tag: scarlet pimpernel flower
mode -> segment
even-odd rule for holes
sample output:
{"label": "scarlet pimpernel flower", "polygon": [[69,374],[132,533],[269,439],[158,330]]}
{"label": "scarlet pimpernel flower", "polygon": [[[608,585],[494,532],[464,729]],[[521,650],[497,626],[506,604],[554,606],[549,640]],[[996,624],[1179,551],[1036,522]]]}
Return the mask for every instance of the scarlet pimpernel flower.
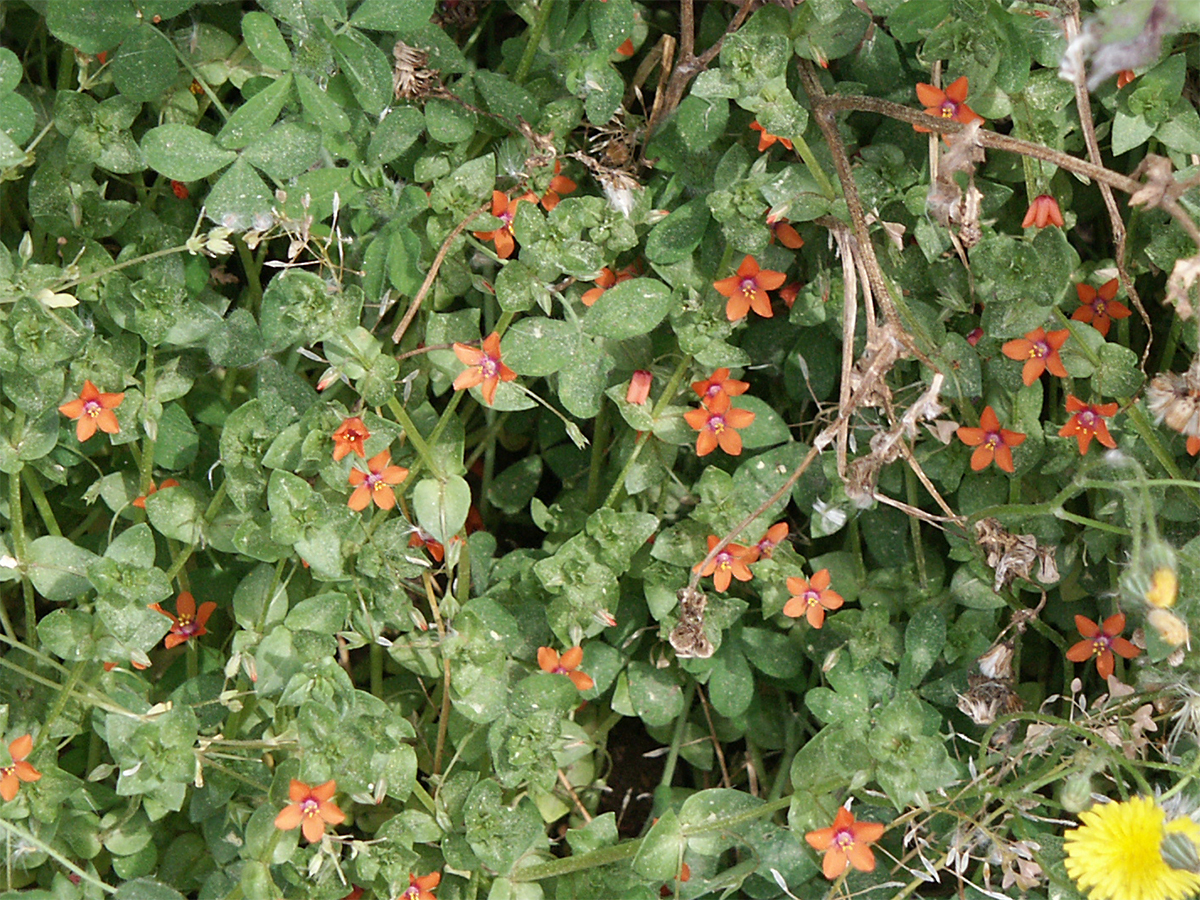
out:
{"label": "scarlet pimpernel flower", "polygon": [[1129,84],[1137,77],[1135,72],[1130,69],[1124,69],[1117,73],[1116,86],[1119,90]]}
{"label": "scarlet pimpernel flower", "polygon": [[313,788],[303,782],[292,779],[289,785],[289,803],[277,816],[274,823],[276,828],[285,831],[301,827],[305,839],[311,843],[318,841],[323,837],[326,825],[337,826],[345,820],[345,815],[331,800],[336,791],[336,781],[331,780]]}
{"label": "scarlet pimpernel flower", "polygon": [[85,442],[99,430],[109,434],[117,434],[120,429],[114,409],[120,406],[124,399],[125,393],[102,393],[89,379],[85,381],[78,398],[67,402],[58,407],[60,413],[73,420],[77,420],[76,429],[77,439],[81,442]]}
{"label": "scarlet pimpernel flower", "polygon": [[1114,653],[1126,659],[1133,659],[1142,652],[1128,640],[1119,636],[1126,624],[1126,617],[1122,612],[1107,617],[1100,626],[1087,617],[1080,615],[1075,616],[1076,627],[1084,639],[1078,642],[1068,649],[1066,656],[1071,662],[1084,662],[1095,656],[1097,669],[1102,678],[1107,679],[1114,671]]}
{"label": "scarlet pimpernel flower", "polygon": [[1111,449],[1116,447],[1116,443],[1108,431],[1104,418],[1113,416],[1118,410],[1118,403],[1098,404],[1085,404],[1073,395],[1069,395],[1066,402],[1066,411],[1073,414],[1059,432],[1060,437],[1076,437],[1081,455],[1086,453],[1093,436],[1101,443]]}
{"label": "scarlet pimpernel flower", "polygon": [[728,321],[736,321],[746,316],[751,308],[762,317],[772,317],[773,313],[767,291],[776,289],[782,286],[786,278],[784,273],[768,270],[762,270],[754,257],[747,255],[739,266],[735,275],[714,282],[714,288],[722,295],[727,297],[726,313]]}
{"label": "scarlet pimpernel flower", "polygon": [[627,390],[626,401],[634,405],[644,405],[649,397],[649,393],[652,382],[652,373],[647,370],[638,370],[633,373]]}
{"label": "scarlet pimpernel flower", "polygon": [[1069,330],[1065,329],[1048,333],[1040,327],[1020,338],[1008,341],[1001,348],[1004,355],[1011,359],[1025,362],[1022,372],[1022,380],[1026,386],[1031,385],[1047,370],[1057,377],[1067,377],[1068,374],[1062,363],[1059,351],[1069,336]]}
{"label": "scarlet pimpernel flower", "polygon": [[626,267],[615,273],[608,267],[602,268],[600,274],[594,281],[595,286],[582,294],[581,300],[585,306],[590,307],[595,303],[604,292],[615,285],[635,277],[637,273],[636,267],[631,265]]}
{"label": "scarlet pimpernel flower", "polygon": [[419,877],[412,873],[409,874],[410,884],[408,888],[400,894],[397,900],[436,900],[433,890],[440,884],[441,873],[435,872]]}
{"label": "scarlet pimpernel flower", "polygon": [[771,558],[776,546],[788,537],[790,529],[787,522],[779,522],[769,527],[764,535],[751,549],[755,551],[758,558]]}
{"label": "scarlet pimpernel flower", "polygon": [[445,554],[445,547],[431,535],[418,527],[414,530],[409,539],[408,546],[415,549],[425,549],[436,562],[442,562]]}
{"label": "scarlet pimpernel flower", "polygon": [[822,627],[826,612],[839,609],[844,603],[843,597],[830,589],[831,577],[827,568],[814,573],[811,580],[800,577],[788,577],[786,583],[791,596],[783,608],[783,613],[792,618],[806,617],[812,627],[818,629]]}
{"label": "scarlet pimpernel flower", "polygon": [[335,443],[333,454],[334,461],[339,461],[351,452],[365,459],[364,442],[370,438],[370,433],[360,417],[347,417],[330,437]]}
{"label": "scarlet pimpernel flower", "polygon": [[971,468],[975,471],[980,471],[994,461],[998,467],[1011,474],[1014,470],[1012,448],[1019,446],[1026,438],[1025,434],[1001,428],[995,410],[989,405],[984,410],[980,419],[980,427],[976,428],[963,426],[957,429],[957,435],[964,444],[976,448],[971,458]]}
{"label": "scarlet pimpernel flower", "polygon": [[474,236],[482,241],[492,240],[495,244],[497,256],[501,259],[509,258],[515,248],[515,241],[512,230],[512,225],[519,203],[524,201],[537,203],[538,198],[529,192],[517,198],[511,198],[501,191],[493,191],[492,215],[503,222],[501,227],[489,232],[473,232]]}
{"label": "scarlet pimpernel flower", "polygon": [[1136,796],[1124,801],[1098,804],[1080,814],[1080,826],[1064,833],[1065,866],[1068,873],[1089,900],[1182,900],[1200,892],[1200,875],[1169,865],[1163,854],[1164,842],[1183,841],[1194,845],[1200,843],[1200,826],[1186,816],[1169,819],[1160,805],[1151,797]]}
{"label": "scarlet pimpernel flower", "polygon": [[[700,563],[693,567],[693,571],[699,570],[701,577],[713,576],[715,589],[722,592],[727,590],[733,577],[742,582],[751,580],[753,576],[748,564],[754,562],[755,554],[751,549],[740,545],[730,543],[702,568]],[[709,553],[719,544],[719,538],[711,534],[707,540]]]}
{"label": "scarlet pimpernel flower", "polygon": [[541,199],[541,203],[547,211],[553,210],[559,202],[562,196],[574,192],[577,188],[576,182],[568,177],[561,175],[561,160],[555,159],[554,174],[546,192]]}
{"label": "scarlet pimpernel flower", "polygon": [[727,395],[721,393],[703,406],[685,413],[684,417],[690,426],[698,430],[696,450],[698,456],[706,456],[719,446],[728,455],[740,455],[743,446],[741,437],[736,429],[748,427],[754,420],[755,412],[738,408],[730,408],[731,402]]}
{"label": "scarlet pimpernel flower", "polygon": [[[922,82],[916,85],[916,92],[919,100],[926,108],[925,113],[932,116],[953,120],[965,125],[975,121],[983,121],[983,117],[972,110],[966,103],[970,83],[965,75],[956,80],[943,90]],[[930,129],[917,125],[913,125],[915,132],[928,133]]]}
{"label": "scarlet pimpernel flower", "polygon": [[777,217],[768,212],[767,224],[771,232],[770,243],[774,243],[777,238],[783,246],[789,249],[799,249],[803,247],[804,243],[803,239],[785,217]]}
{"label": "scarlet pimpernel flower", "polygon": [[1022,222],[1023,229],[1034,226],[1040,229],[1053,225],[1061,228],[1065,224],[1058,204],[1055,198],[1048,194],[1042,194],[1035,198],[1028,208],[1027,212]]}
{"label": "scarlet pimpernel flower", "polygon": [[356,467],[351,469],[349,475],[349,484],[355,488],[348,501],[348,506],[355,511],[362,511],[373,501],[377,507],[386,510],[392,509],[396,502],[393,486],[400,484],[408,476],[408,468],[391,465],[390,452],[385,450],[370,459],[367,463],[369,471],[365,472]]}
{"label": "scarlet pimpernel flower", "polygon": [[180,483],[174,478],[166,478],[161,485],[156,486],[153,481],[151,481],[145,494],[134,499],[131,503],[132,506],[141,509],[145,509],[145,504],[148,497],[156,493],[160,490],[165,490],[170,488],[179,486]]}
{"label": "scarlet pimpernel flower", "polygon": [[158,603],[149,604],[148,608],[156,611],[172,620],[172,625],[164,640],[165,647],[169,649],[198,637],[207,634],[206,623],[218,605],[210,600],[201,604],[198,611],[191,592],[182,591],[176,601],[176,614],[166,610]]}
{"label": "scarlet pimpernel flower", "polygon": [[691,387],[704,404],[709,404],[719,396],[723,395],[730,398],[744,394],[750,385],[746,382],[730,378],[730,369],[723,367],[717,369],[705,380],[691,383]]}
{"label": "scarlet pimpernel flower", "polygon": [[26,759],[32,750],[33,742],[30,734],[26,734],[11,742],[7,747],[12,761],[12,765],[0,767],[0,797],[7,802],[16,798],[21,782],[30,783],[40,780],[43,775]]}
{"label": "scarlet pimpernel flower", "polygon": [[758,147],[759,152],[765,151],[777,142],[789,150],[793,150],[793,142],[789,139],[772,134],[768,132],[756,121],[751,123],[750,128],[760,133]]}
{"label": "scarlet pimpernel flower", "polygon": [[1123,304],[1114,299],[1118,289],[1118,279],[1113,278],[1097,289],[1082,283],[1076,284],[1077,294],[1081,305],[1073,312],[1071,319],[1091,324],[1106,338],[1113,319],[1123,319],[1131,316],[1131,310]]}
{"label": "scarlet pimpernel flower", "polygon": [[457,357],[468,368],[457,376],[453,384],[454,390],[462,390],[480,386],[483,399],[488,406],[492,406],[499,381],[508,382],[517,378],[516,373],[501,361],[500,338],[498,333],[494,332],[483,340],[481,348],[477,349],[461,343],[453,343],[453,350]]}
{"label": "scarlet pimpernel flower", "polygon": [[552,647],[540,647],[537,655],[539,667],[545,672],[552,674],[564,674],[571,680],[578,690],[583,691],[590,690],[594,685],[593,678],[578,670],[583,658],[583,649],[579,646],[574,646],[565,651],[560,656]]}
{"label": "scarlet pimpernel flower", "polygon": [[830,880],[837,879],[849,865],[862,872],[873,872],[875,865],[874,854],[868,845],[881,837],[885,829],[881,823],[857,822],[852,812],[843,807],[838,810],[832,827],[806,832],[805,839],[817,852],[824,852],[822,870],[825,877]]}

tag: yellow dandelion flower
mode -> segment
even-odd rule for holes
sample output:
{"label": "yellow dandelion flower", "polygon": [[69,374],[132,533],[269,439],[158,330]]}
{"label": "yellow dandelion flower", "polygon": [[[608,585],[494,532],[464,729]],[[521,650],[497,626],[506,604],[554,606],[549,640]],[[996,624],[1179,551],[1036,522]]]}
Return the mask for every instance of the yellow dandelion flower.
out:
{"label": "yellow dandelion flower", "polygon": [[1161,844],[1170,835],[1178,834],[1200,844],[1200,826],[1185,816],[1167,821],[1165,812],[1152,797],[1134,797],[1127,801],[1102,804],[1080,814],[1081,826],[1067,831],[1064,837],[1067,871],[1090,900],[1183,900],[1200,892],[1200,875],[1169,866],[1162,856]]}
{"label": "yellow dandelion flower", "polygon": [[1154,570],[1151,587],[1146,593],[1145,598],[1147,603],[1154,607],[1161,609],[1173,606],[1176,600],[1178,588],[1178,579],[1174,569],[1165,566]]}

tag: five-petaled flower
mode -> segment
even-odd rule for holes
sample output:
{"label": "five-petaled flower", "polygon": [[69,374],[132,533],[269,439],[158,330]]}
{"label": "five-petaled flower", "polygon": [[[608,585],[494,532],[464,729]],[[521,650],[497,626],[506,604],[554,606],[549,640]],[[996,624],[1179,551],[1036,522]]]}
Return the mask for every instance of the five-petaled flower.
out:
{"label": "five-petaled flower", "polygon": [[772,317],[773,313],[767,291],[777,289],[783,285],[786,278],[784,273],[768,270],[761,270],[754,257],[747,255],[739,266],[735,275],[714,282],[714,288],[722,295],[728,298],[726,308],[727,319],[732,322],[745,317],[751,308],[762,317]]}
{"label": "five-petaled flower", "polygon": [[499,190],[493,191],[492,208],[492,215],[502,220],[502,226],[492,231],[473,233],[476,238],[484,241],[491,240],[495,242],[497,256],[501,259],[508,259],[515,248],[515,241],[512,230],[512,225],[519,203],[525,201],[536,203],[538,199],[531,191],[517,198],[511,198]]}
{"label": "five-petaled flower", "polygon": [[393,487],[404,481],[408,474],[408,468],[391,465],[390,451],[385,450],[370,459],[367,463],[369,471],[365,472],[356,467],[350,469],[349,484],[355,488],[348,501],[348,505],[352,510],[359,511],[365,509],[373,501],[380,509],[391,510],[396,502]]}
{"label": "five-petaled flower", "polygon": [[868,845],[878,840],[885,830],[881,823],[857,822],[852,812],[842,806],[838,811],[832,826],[806,833],[805,839],[817,852],[824,852],[822,867],[823,874],[830,881],[840,876],[849,865],[862,872],[874,871],[875,861],[873,852]]}
{"label": "five-petaled flower", "polygon": [[318,841],[323,837],[326,825],[337,826],[345,820],[345,815],[331,800],[336,791],[336,781],[331,780],[313,788],[299,780],[291,779],[289,786],[289,803],[277,816],[274,823],[277,829],[288,831],[300,826],[305,839],[311,843]]}
{"label": "five-petaled flower", "polygon": [[397,900],[436,900],[433,890],[440,884],[441,872],[434,872],[427,875],[419,877],[412,873],[409,874],[410,884],[408,888],[400,894]]}
{"label": "five-petaled flower", "polygon": [[552,648],[543,646],[539,648],[537,657],[539,666],[544,672],[555,674],[564,674],[569,678],[578,690],[583,691],[590,690],[594,685],[593,679],[577,669],[583,658],[583,649],[579,646],[571,647],[560,655]]}
{"label": "five-petaled flower", "polygon": [[779,522],[769,527],[763,537],[751,548],[756,554],[756,558],[771,558],[776,546],[788,537],[790,528],[787,522]]}
{"label": "five-petaled flower", "polygon": [[206,623],[218,605],[210,600],[201,604],[198,611],[191,592],[184,591],[179,594],[176,603],[176,613],[172,613],[162,608],[160,603],[149,604],[148,607],[171,619],[172,625],[164,640],[165,647],[169,649],[194,638],[207,634]]}
{"label": "five-petaled flower", "polygon": [[787,577],[786,584],[791,596],[783,608],[783,613],[792,618],[806,617],[812,627],[818,629],[822,627],[826,612],[839,609],[844,603],[843,596],[829,589],[831,578],[828,568],[815,572],[810,580],[800,577]]}
{"label": "five-petaled flower", "polygon": [[492,406],[499,381],[508,382],[517,378],[517,374],[501,361],[500,338],[498,332],[492,332],[482,343],[482,347],[478,349],[458,342],[453,344],[453,349],[460,362],[469,367],[457,376],[453,384],[454,390],[462,390],[480,386],[483,399],[488,406]]}
{"label": "five-petaled flower", "polygon": [[31,734],[26,734],[9,743],[8,750],[13,763],[9,766],[0,767],[0,797],[7,802],[15,798],[21,782],[29,783],[41,780],[42,774],[26,760],[33,747]]}
{"label": "five-petaled flower", "polygon": [[[699,563],[693,567],[693,571],[699,570],[701,577],[713,576],[715,589],[722,592],[728,589],[732,578],[743,582],[751,580],[753,576],[747,564],[755,562],[756,554],[752,549],[733,543],[727,545],[721,550],[702,568]],[[711,534],[707,539],[709,554],[718,545],[719,538]]]}
{"label": "five-petaled flower", "polygon": [[[967,77],[963,75],[943,90],[924,83],[917,83],[916,88],[918,99],[926,108],[925,113],[931,116],[953,120],[965,125],[977,121],[983,121],[983,117],[972,110],[966,103],[969,86]],[[914,131],[928,133],[932,129],[913,124]]]}
{"label": "five-petaled flower", "polygon": [[781,144],[788,150],[794,150],[793,143],[790,139],[768,133],[757,121],[751,122],[750,129],[760,132],[758,147],[759,152],[763,152],[777,142]]}
{"label": "five-petaled flower", "polygon": [[372,436],[360,417],[347,417],[331,436],[335,444],[333,455],[334,461],[339,461],[352,452],[361,458],[365,458],[364,442]]}
{"label": "five-petaled flower", "polygon": [[1106,680],[1114,671],[1114,652],[1126,659],[1132,659],[1139,655],[1141,651],[1129,641],[1119,636],[1126,624],[1126,616],[1122,613],[1117,613],[1105,619],[1101,625],[1082,615],[1075,615],[1076,627],[1084,639],[1073,645],[1066,653],[1067,659],[1073,662],[1084,662],[1095,656],[1098,674]]}
{"label": "five-petaled flower", "polygon": [[585,306],[591,307],[605,291],[617,284],[636,277],[637,269],[635,265],[630,265],[615,273],[609,267],[603,267],[594,281],[595,286],[582,294],[581,300]]}
{"label": "five-petaled flower", "polygon": [[1069,329],[1047,332],[1040,327],[1028,333],[1022,338],[1008,341],[1001,348],[1004,355],[1011,359],[1025,362],[1022,372],[1023,383],[1027,386],[1031,385],[1047,370],[1057,377],[1067,377],[1068,374],[1062,363],[1059,351],[1069,336]]}
{"label": "five-petaled flower", "polygon": [[699,432],[697,439],[696,451],[698,456],[706,456],[719,446],[728,455],[740,455],[742,448],[742,439],[736,429],[745,428],[754,421],[755,412],[738,408],[730,408],[730,398],[724,394],[719,394],[705,405],[685,413],[684,417],[688,424]]}
{"label": "five-petaled flower", "polygon": [[1057,202],[1055,198],[1048,194],[1042,194],[1035,198],[1030,205],[1022,222],[1022,227],[1027,228],[1031,226],[1035,226],[1040,229],[1052,224],[1061,228],[1064,224],[1064,220]]}
{"label": "five-petaled flower", "polygon": [[1097,289],[1084,283],[1075,284],[1080,304],[1071,316],[1073,320],[1092,324],[1106,338],[1109,331],[1112,319],[1122,319],[1131,316],[1131,310],[1123,304],[1114,299],[1118,289],[1118,279],[1113,278]]}
{"label": "five-petaled flower", "polygon": [[626,394],[626,402],[635,405],[644,405],[648,398],[652,380],[652,373],[648,370],[638,370],[633,373]]}
{"label": "five-petaled flower", "polygon": [[86,379],[78,397],[59,406],[59,412],[71,419],[77,420],[76,431],[78,441],[84,442],[94,435],[97,429],[109,434],[119,433],[119,424],[114,410],[123,402],[125,393],[102,393],[90,380]]}
{"label": "five-petaled flower", "polygon": [[1118,410],[1118,403],[1098,404],[1085,404],[1073,395],[1069,395],[1066,404],[1066,411],[1073,414],[1059,432],[1060,437],[1077,437],[1080,455],[1086,454],[1093,435],[1102,444],[1111,449],[1116,447],[1116,442],[1109,433],[1104,418],[1113,416]]}
{"label": "five-petaled flower", "polygon": [[547,191],[541,199],[541,203],[547,211],[553,210],[559,202],[562,195],[570,194],[578,188],[575,181],[566,176],[561,175],[561,160],[555,159],[554,172]]}
{"label": "five-petaled flower", "polygon": [[706,380],[694,382],[690,386],[705,405],[709,404],[719,396],[723,395],[729,398],[743,394],[749,389],[749,383],[730,378],[730,369],[724,367],[716,369]]}
{"label": "five-petaled flower", "polygon": [[957,436],[968,446],[976,448],[971,457],[971,468],[975,471],[980,471],[994,461],[998,467],[1009,473],[1014,472],[1012,449],[1023,443],[1026,438],[1025,434],[1001,428],[995,410],[989,405],[984,410],[980,419],[980,427],[976,428],[963,426],[957,429]]}
{"label": "five-petaled flower", "polygon": [[135,498],[131,503],[132,506],[141,509],[145,509],[145,504],[148,497],[156,493],[160,490],[165,490],[170,488],[179,486],[180,483],[174,478],[168,478],[163,481],[161,485],[156,486],[153,481],[150,482],[146,493]]}

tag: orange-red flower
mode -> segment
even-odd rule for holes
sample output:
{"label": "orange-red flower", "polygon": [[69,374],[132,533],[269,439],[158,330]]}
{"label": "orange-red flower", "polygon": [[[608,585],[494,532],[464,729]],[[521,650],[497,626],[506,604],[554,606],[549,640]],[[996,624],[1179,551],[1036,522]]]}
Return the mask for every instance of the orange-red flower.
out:
{"label": "orange-red flower", "polygon": [[792,282],[780,289],[779,295],[789,310],[793,307],[797,298],[799,292],[803,286],[801,282]]}
{"label": "orange-red flower", "polygon": [[627,389],[626,400],[629,404],[644,405],[648,398],[652,380],[652,373],[647,370],[636,370],[633,375]]}
{"label": "orange-red flower", "polygon": [[410,884],[408,888],[400,894],[397,900],[436,900],[432,890],[440,884],[441,873],[435,872],[417,878],[413,873],[409,874]]}
{"label": "orange-red flower", "polygon": [[541,203],[547,211],[553,210],[559,202],[562,195],[570,194],[577,189],[577,184],[574,180],[560,174],[562,169],[561,160],[556,159],[554,166],[554,175],[551,180],[547,191],[541,199]]}
{"label": "orange-red flower", "polygon": [[832,826],[806,833],[805,839],[816,851],[825,853],[822,865],[823,875],[830,880],[838,878],[849,865],[862,872],[872,872],[876,864],[873,852],[867,845],[878,840],[884,832],[884,827],[881,823],[858,822],[850,811],[843,807],[839,809]]}
{"label": "orange-red flower", "polygon": [[344,420],[331,436],[335,443],[333,454],[334,461],[339,461],[352,452],[361,458],[365,458],[364,442],[370,437],[370,433],[360,417],[349,417]]}
{"label": "orange-red flower", "polygon": [[1022,372],[1022,379],[1026,386],[1033,384],[1044,371],[1048,370],[1054,375],[1060,377],[1068,377],[1058,352],[1069,336],[1069,330],[1065,329],[1048,333],[1040,327],[1020,338],[1008,341],[1001,348],[1004,355],[1011,359],[1025,362]]}
{"label": "orange-red flower", "polygon": [[114,410],[123,402],[125,393],[101,393],[89,379],[85,381],[78,398],[58,406],[59,412],[71,419],[78,420],[76,428],[77,438],[80,442],[87,441],[98,429],[109,434],[119,433],[119,424]]}
{"label": "orange-red flower", "polygon": [[444,558],[444,546],[429,534],[420,528],[416,528],[410,537],[408,547],[417,549],[424,548],[435,561],[441,563]]}
{"label": "orange-red flower", "polygon": [[593,679],[577,669],[583,658],[583,649],[579,646],[574,646],[567,650],[560,656],[553,648],[544,646],[539,648],[537,657],[539,666],[544,672],[555,674],[564,674],[571,680],[578,690],[583,691],[590,690],[594,685]]}
{"label": "orange-red flower", "polygon": [[1109,433],[1104,418],[1114,416],[1118,409],[1118,403],[1098,404],[1085,404],[1073,395],[1069,395],[1066,404],[1067,413],[1074,413],[1059,432],[1059,436],[1066,437],[1076,436],[1081,455],[1086,453],[1093,435],[1101,444],[1111,449],[1116,447],[1116,442]]}
{"label": "orange-red flower", "polygon": [[[693,571],[699,570],[701,577],[713,576],[715,589],[722,592],[728,589],[732,578],[744,582],[753,577],[748,565],[756,560],[754,553],[750,548],[731,543],[718,552],[714,558],[701,568],[699,563],[693,566]],[[707,541],[709,553],[719,542],[719,538],[714,535],[709,535]]]}
{"label": "orange-red flower", "polygon": [[592,306],[606,290],[637,275],[636,266],[630,265],[615,273],[608,267],[602,268],[600,274],[594,281],[595,286],[584,293],[581,299],[584,305],[588,307]]}
{"label": "orange-red flower", "polygon": [[984,469],[994,460],[999,468],[1011,474],[1014,470],[1011,448],[1019,446],[1026,438],[1025,434],[1000,428],[999,421],[994,409],[989,405],[983,411],[978,429],[964,426],[957,429],[957,435],[967,446],[976,447],[971,459],[971,468],[976,471]]}
{"label": "orange-red flower", "polygon": [[454,390],[462,390],[480,386],[483,399],[488,406],[492,405],[499,381],[509,382],[517,378],[516,373],[501,361],[500,340],[498,333],[494,332],[483,340],[481,349],[477,349],[461,343],[454,343],[453,349],[460,362],[469,367],[457,376],[453,384]]}
{"label": "orange-red flower", "polygon": [[1196,456],[1200,451],[1200,437],[1187,437],[1186,450],[1190,456]]}
{"label": "orange-red flower", "polygon": [[761,270],[754,257],[746,255],[735,275],[714,282],[714,288],[727,299],[726,313],[728,321],[736,321],[746,316],[751,308],[762,317],[772,317],[773,313],[767,291],[776,289],[783,285],[786,278],[784,273],[768,270]]}
{"label": "orange-red flower", "polygon": [[[969,86],[967,77],[963,75],[944,90],[922,83],[915,85],[919,101],[926,107],[925,113],[932,116],[950,119],[965,125],[975,121],[983,121],[982,117],[973,111],[966,103]],[[914,124],[914,131],[928,133],[931,129]]]}
{"label": "orange-red flower", "polygon": [[170,183],[173,193],[178,199],[185,200],[189,198],[189,189],[185,183],[175,180],[171,180]]}
{"label": "orange-red flower", "polygon": [[1035,198],[1028,208],[1027,212],[1022,222],[1022,227],[1027,228],[1031,226],[1035,226],[1040,229],[1052,224],[1061,228],[1065,224],[1058,204],[1055,198],[1048,194],[1042,194]]}
{"label": "orange-red flower", "polygon": [[169,649],[194,638],[207,634],[206,623],[218,605],[210,600],[201,604],[198,611],[192,594],[186,590],[179,594],[176,603],[176,614],[166,610],[158,603],[149,604],[148,607],[171,619],[172,625],[164,640],[165,647]]}
{"label": "orange-red flower", "polygon": [[1135,72],[1130,69],[1125,69],[1118,72],[1116,83],[1116,86],[1119,90],[1133,81],[1137,77]]}
{"label": "orange-red flower", "polygon": [[1065,655],[1073,662],[1084,662],[1094,656],[1096,660],[1097,670],[1102,678],[1107,679],[1114,671],[1114,652],[1126,659],[1132,659],[1139,655],[1141,651],[1129,641],[1119,636],[1126,624],[1126,616],[1122,613],[1118,613],[1105,619],[1101,626],[1081,614],[1075,616],[1076,627],[1084,639],[1070,647]]}
{"label": "orange-red flower", "polygon": [[161,485],[157,487],[152,480],[145,495],[141,495],[132,501],[131,505],[140,509],[145,509],[145,503],[147,498],[161,490],[165,490],[172,487],[179,486],[179,482],[173,478],[168,478],[163,481]]}
{"label": "orange-red flower", "polygon": [[790,530],[788,522],[781,522],[770,526],[765,534],[751,549],[756,552],[756,558],[771,558],[777,545],[787,538]]}
{"label": "orange-red flower", "polygon": [[13,763],[9,766],[0,767],[0,797],[7,802],[13,800],[17,794],[21,782],[30,783],[40,780],[43,775],[33,766],[25,760],[32,750],[33,742],[30,734],[26,734],[9,743],[8,750]]}
{"label": "orange-red flower", "polygon": [[756,121],[750,124],[750,129],[760,132],[758,147],[759,152],[763,152],[777,142],[781,144],[788,150],[794,150],[792,140],[775,135],[768,132]]}
{"label": "orange-red flower", "polygon": [[289,787],[289,797],[291,801],[277,816],[274,823],[277,829],[288,831],[300,826],[305,839],[311,843],[318,841],[323,837],[326,825],[336,826],[345,820],[345,815],[331,800],[336,791],[336,781],[331,780],[314,788],[300,781],[291,779]]}
{"label": "orange-red flower", "polygon": [[718,397],[723,395],[729,398],[743,394],[748,390],[749,386],[747,382],[729,378],[730,368],[723,367],[716,370],[705,380],[692,383],[691,387],[706,406]]}
{"label": "orange-red flower", "polygon": [[742,448],[742,440],[736,429],[748,427],[753,421],[756,415],[751,411],[730,407],[730,397],[720,393],[704,406],[685,413],[684,417],[688,424],[699,432],[697,440],[696,451],[698,456],[706,456],[719,446],[728,455],[740,455]]}
{"label": "orange-red flower", "polygon": [[627,38],[622,44],[617,47],[615,52],[619,55],[626,57],[632,56],[635,52],[633,43],[631,38]]}
{"label": "orange-red flower", "polygon": [[774,243],[777,237],[782,245],[790,249],[800,249],[804,244],[803,239],[785,217],[775,217],[768,210],[767,225],[771,232],[769,243]]}
{"label": "orange-red flower", "polygon": [[805,616],[812,627],[818,629],[822,627],[826,611],[833,611],[843,606],[844,600],[841,595],[829,589],[831,578],[828,568],[815,572],[811,580],[800,577],[790,577],[786,579],[787,588],[792,595],[783,608],[783,614],[793,618]]}
{"label": "orange-red flower", "polygon": [[1076,284],[1077,294],[1081,305],[1072,314],[1073,320],[1092,324],[1105,338],[1109,332],[1112,319],[1122,319],[1131,316],[1130,309],[1114,299],[1118,289],[1118,279],[1114,278],[1105,283],[1098,289],[1083,283]]}
{"label": "orange-red flower", "polygon": [[503,224],[500,228],[487,232],[474,232],[474,237],[484,241],[491,240],[495,242],[497,256],[501,259],[508,259],[515,248],[515,241],[512,230],[512,224],[519,202],[526,201],[536,203],[538,199],[531,191],[517,198],[511,198],[501,191],[493,191],[492,215],[502,220]]}
{"label": "orange-red flower", "polygon": [[348,501],[348,505],[352,510],[361,511],[373,501],[380,509],[391,510],[396,502],[393,487],[404,481],[408,474],[408,468],[391,465],[390,452],[385,450],[370,459],[367,463],[369,471],[365,472],[356,467],[350,469],[349,484],[355,488]]}

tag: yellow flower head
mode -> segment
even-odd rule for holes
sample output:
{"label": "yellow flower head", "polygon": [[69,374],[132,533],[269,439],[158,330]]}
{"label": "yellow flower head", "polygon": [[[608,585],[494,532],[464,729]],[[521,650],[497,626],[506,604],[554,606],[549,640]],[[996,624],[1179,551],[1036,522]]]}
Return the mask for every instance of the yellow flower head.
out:
{"label": "yellow flower head", "polygon": [[1178,578],[1173,568],[1163,566],[1156,569],[1153,574],[1151,586],[1145,596],[1146,602],[1152,606],[1161,609],[1172,607],[1176,600],[1178,589]]}
{"label": "yellow flower head", "polygon": [[1200,891],[1200,875],[1170,867],[1163,858],[1161,846],[1167,835],[1178,834],[1200,844],[1200,826],[1185,816],[1167,821],[1166,814],[1153,798],[1138,796],[1127,801],[1102,804],[1080,814],[1081,826],[1065,832],[1066,870],[1090,900],[1184,900]]}

